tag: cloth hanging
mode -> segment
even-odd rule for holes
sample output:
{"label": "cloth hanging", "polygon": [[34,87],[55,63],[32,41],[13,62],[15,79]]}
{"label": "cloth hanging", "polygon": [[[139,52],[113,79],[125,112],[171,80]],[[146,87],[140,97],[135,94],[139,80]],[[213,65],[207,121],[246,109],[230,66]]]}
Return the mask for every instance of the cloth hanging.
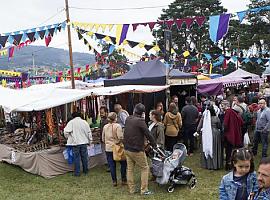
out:
{"label": "cloth hanging", "polygon": [[208,158],[208,156],[213,157],[213,139],[211,123],[211,114],[209,110],[205,110],[203,113],[203,120],[202,135],[202,139],[203,151],[205,155],[206,158]]}

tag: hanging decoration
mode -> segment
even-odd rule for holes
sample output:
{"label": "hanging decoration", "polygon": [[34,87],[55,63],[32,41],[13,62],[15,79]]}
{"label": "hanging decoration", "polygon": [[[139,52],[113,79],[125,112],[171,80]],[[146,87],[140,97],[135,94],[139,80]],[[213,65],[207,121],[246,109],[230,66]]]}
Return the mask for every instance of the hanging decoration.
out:
{"label": "hanging decoration", "polygon": [[239,19],[240,23],[241,23],[247,14],[252,13],[258,13],[262,11],[270,11],[270,5],[266,6],[260,7],[255,8],[242,11],[238,12],[237,11],[237,15]]}
{"label": "hanging decoration", "polygon": [[28,29],[14,32],[8,33],[4,33],[0,34],[0,47],[4,48],[7,42],[8,42],[13,45],[18,46],[22,43],[28,41],[26,40],[30,40],[32,42],[40,38],[43,39],[46,37],[47,37],[50,35],[52,38],[54,34],[61,31],[61,29],[65,29],[66,25],[66,22],[61,22],[63,23],[59,23],[51,25],[44,26],[36,28]]}
{"label": "hanging decoration", "polygon": [[227,34],[229,26],[230,16],[232,14],[221,14],[223,15],[210,16],[209,29],[210,39],[215,43],[219,41],[221,39]]}

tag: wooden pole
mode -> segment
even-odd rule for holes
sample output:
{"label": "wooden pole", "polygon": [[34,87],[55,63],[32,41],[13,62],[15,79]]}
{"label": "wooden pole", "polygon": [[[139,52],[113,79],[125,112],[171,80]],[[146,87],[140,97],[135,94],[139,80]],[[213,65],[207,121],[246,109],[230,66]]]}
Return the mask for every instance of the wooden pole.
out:
{"label": "wooden pole", "polygon": [[71,83],[72,89],[75,89],[74,74],[73,62],[72,49],[71,36],[70,25],[69,8],[68,4],[68,0],[65,0],[66,20],[67,24],[68,36],[68,43],[69,49],[70,65],[71,79]]}

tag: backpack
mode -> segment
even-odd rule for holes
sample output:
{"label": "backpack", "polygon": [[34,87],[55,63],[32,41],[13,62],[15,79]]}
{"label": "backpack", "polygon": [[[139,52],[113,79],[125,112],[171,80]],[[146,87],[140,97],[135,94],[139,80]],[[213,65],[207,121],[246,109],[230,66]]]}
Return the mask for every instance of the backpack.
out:
{"label": "backpack", "polygon": [[246,111],[241,105],[237,105],[242,109],[243,112],[241,116],[244,122],[244,125],[251,125],[253,117],[252,113],[249,111],[248,106]]}

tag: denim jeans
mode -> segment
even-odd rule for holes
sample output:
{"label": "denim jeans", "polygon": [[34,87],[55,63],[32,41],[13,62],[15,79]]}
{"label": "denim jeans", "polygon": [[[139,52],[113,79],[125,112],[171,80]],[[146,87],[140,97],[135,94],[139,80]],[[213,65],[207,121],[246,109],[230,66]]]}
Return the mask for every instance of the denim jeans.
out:
{"label": "denim jeans", "polygon": [[267,132],[255,131],[254,134],[253,148],[252,149],[254,155],[257,155],[258,146],[260,139],[262,143],[262,157],[267,157],[268,143],[268,130]]}
{"label": "denim jeans", "polygon": [[81,145],[73,146],[74,162],[75,167],[75,171],[74,175],[77,176],[81,175],[80,174],[80,158],[81,160],[83,169],[83,173],[88,173],[88,157],[87,144],[83,144]]}
{"label": "denim jeans", "polygon": [[[117,182],[116,165],[116,161],[113,160],[113,152],[107,152],[106,150],[106,155],[108,164],[110,169],[111,177],[113,182]],[[121,169],[120,168],[121,172],[121,177],[122,181],[126,182],[127,181],[126,172],[127,167],[127,163],[124,159],[124,161],[120,161]]]}

